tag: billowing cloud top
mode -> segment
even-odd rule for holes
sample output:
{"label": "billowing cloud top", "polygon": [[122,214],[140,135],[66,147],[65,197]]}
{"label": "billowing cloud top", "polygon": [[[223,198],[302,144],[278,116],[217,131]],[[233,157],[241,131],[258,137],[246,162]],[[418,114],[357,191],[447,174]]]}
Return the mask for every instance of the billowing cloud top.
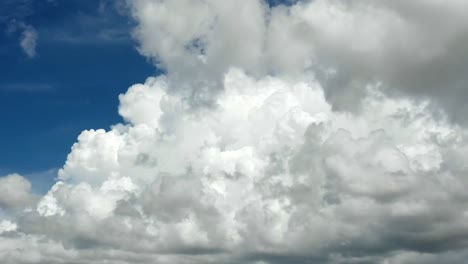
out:
{"label": "billowing cloud top", "polygon": [[168,72],[164,75],[148,78],[144,84],[136,84],[120,97],[119,113],[125,121],[108,130],[83,130],[59,173],[57,182],[45,196],[38,198],[30,192],[29,181],[17,174],[0,178],[0,203],[2,220],[0,224],[0,258],[6,263],[383,263],[463,263],[468,257],[468,169],[468,137],[465,125],[459,118],[465,113],[462,104],[466,91],[465,71],[468,61],[464,49],[468,30],[466,1],[312,1],[271,7],[266,3],[254,0],[236,1],[183,0],[157,1],[139,0],[128,3],[131,16],[138,22],[134,32],[140,52]]}

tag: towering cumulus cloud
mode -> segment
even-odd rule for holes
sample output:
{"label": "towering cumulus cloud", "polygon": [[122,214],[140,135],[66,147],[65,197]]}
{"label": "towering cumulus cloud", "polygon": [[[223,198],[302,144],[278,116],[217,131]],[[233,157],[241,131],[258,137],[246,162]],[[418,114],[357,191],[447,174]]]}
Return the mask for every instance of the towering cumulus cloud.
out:
{"label": "towering cumulus cloud", "polygon": [[153,60],[167,74],[148,78],[144,84],[135,84],[120,96],[119,113],[125,121],[107,130],[88,130],[81,133],[58,176],[58,180],[46,195],[38,197],[31,193],[28,180],[15,174],[0,178],[0,258],[3,263],[253,263],[260,264],[307,263],[379,263],[383,264],[432,263],[464,264],[468,256],[468,131],[462,119],[468,112],[462,104],[467,98],[468,38],[467,1],[417,1],[324,0],[291,2],[287,5],[270,5],[259,0],[158,0],[128,1],[129,14],[137,23],[134,33],[141,54]]}

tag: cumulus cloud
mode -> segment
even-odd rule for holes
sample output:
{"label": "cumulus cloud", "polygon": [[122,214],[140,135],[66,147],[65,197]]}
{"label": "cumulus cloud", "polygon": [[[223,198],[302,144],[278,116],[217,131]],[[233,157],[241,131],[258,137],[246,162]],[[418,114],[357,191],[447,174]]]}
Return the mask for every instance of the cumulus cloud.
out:
{"label": "cumulus cloud", "polygon": [[[19,175],[0,177],[0,185],[8,195],[0,198],[0,204],[13,210],[4,210],[0,224],[0,258],[7,263],[392,263],[462,263],[468,256],[468,180],[468,131],[464,125],[453,122],[453,114],[440,96],[429,87],[419,93],[419,84],[406,78],[427,78],[425,67],[453,57],[452,50],[440,51],[458,43],[463,31],[462,2],[417,1],[413,3],[374,1],[311,1],[271,7],[261,1],[130,1],[131,15],[139,22],[134,33],[140,45],[140,52],[168,71],[165,75],[148,78],[144,83],[131,86],[126,93],[119,96],[119,113],[125,121],[110,128],[82,131],[58,174],[58,180],[45,196],[29,200],[31,184]],[[437,7],[461,21],[448,25],[433,25],[441,30],[439,40],[422,45],[426,34],[429,11]],[[460,96],[452,85],[463,77],[456,75],[446,81],[446,99]],[[433,111],[436,105],[444,107],[436,116]],[[416,68],[415,76],[404,76]],[[356,111],[335,111],[349,108]]]}
{"label": "cumulus cloud", "polygon": [[25,178],[20,175],[16,174],[11,174],[0,178],[0,208],[7,209],[21,207],[25,207],[32,204],[35,198],[31,191],[31,185],[29,181]]}
{"label": "cumulus cloud", "polygon": [[[365,94],[365,86],[370,83],[384,83],[385,93],[393,96],[408,95],[417,98],[429,98],[448,112],[451,119],[462,123],[468,110],[463,102],[467,95],[465,72],[468,68],[465,48],[468,37],[467,2],[462,0],[438,1],[380,1],[358,0],[349,1],[335,0],[299,1],[291,6],[279,5],[269,8],[263,1],[193,1],[187,0],[165,1],[138,0],[129,2],[133,16],[139,23],[134,33],[140,44],[140,52],[156,61],[157,65],[167,69],[171,78],[178,80],[180,90],[197,103],[209,101],[214,92],[222,88],[220,82],[225,71],[232,66],[240,67],[257,77],[269,73],[290,77],[312,72],[322,84],[327,98],[335,109],[356,111]],[[197,85],[180,85],[184,83],[197,83]]]}
{"label": "cumulus cloud", "polygon": [[[360,115],[333,112],[318,82],[290,82],[274,77],[256,79],[235,68],[225,75],[222,93],[216,98],[216,107],[194,111],[186,101],[168,93],[171,88],[166,77],[149,78],[144,84],[136,84],[120,97],[120,112],[127,122],[113,127],[110,131],[90,130],[82,132],[59,175],[60,181],[39,201],[35,209],[16,216],[14,234],[2,239],[6,243],[20,244],[40,261],[53,262],[101,263],[118,260],[124,263],[256,263],[282,263],[316,261],[324,263],[408,263],[423,253],[428,263],[435,263],[446,255],[449,259],[463,253],[468,241],[466,179],[466,131],[439,118],[435,118],[427,111],[428,103],[418,103],[410,99],[391,99],[384,96],[378,87],[370,87]],[[21,263],[20,254],[5,256],[13,263]],[[448,250],[455,250],[455,255],[448,254]],[[37,239],[44,236],[49,239],[44,241]]]}

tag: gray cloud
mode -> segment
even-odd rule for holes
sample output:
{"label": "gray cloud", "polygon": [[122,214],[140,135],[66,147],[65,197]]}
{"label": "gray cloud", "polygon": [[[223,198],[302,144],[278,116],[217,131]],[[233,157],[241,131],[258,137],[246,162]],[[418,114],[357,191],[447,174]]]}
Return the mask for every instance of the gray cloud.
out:
{"label": "gray cloud", "polygon": [[[417,99],[430,99],[445,110],[454,121],[463,123],[466,110],[464,106],[467,60],[465,49],[468,32],[465,1],[391,1],[371,1],[365,0],[343,1],[302,1],[288,7],[282,5],[269,8],[261,1],[235,2],[228,1],[220,5],[212,1],[179,1],[170,2],[131,1],[132,14],[139,24],[133,34],[140,43],[140,53],[154,59],[157,65],[168,70],[169,76],[177,82],[175,90],[180,90],[195,104],[209,101],[222,87],[220,83],[225,72],[231,66],[241,67],[251,74],[259,76],[269,73],[283,76],[304,78],[303,73],[315,75],[323,84],[328,99],[336,110],[357,111],[369,84],[380,83],[389,96],[412,96]],[[239,14],[246,16],[241,19],[237,18]],[[240,12],[229,12],[236,9]],[[186,17],[182,21],[178,17]]]}
{"label": "gray cloud", "polygon": [[11,209],[19,207],[26,207],[32,205],[36,198],[31,192],[31,185],[28,180],[21,176],[17,174],[11,174],[0,178],[0,208],[7,209]]}

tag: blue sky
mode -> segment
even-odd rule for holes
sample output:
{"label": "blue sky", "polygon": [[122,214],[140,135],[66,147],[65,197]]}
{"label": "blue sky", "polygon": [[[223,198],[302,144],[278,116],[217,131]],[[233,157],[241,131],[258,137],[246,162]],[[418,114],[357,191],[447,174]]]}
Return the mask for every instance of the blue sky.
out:
{"label": "blue sky", "polygon": [[[71,147],[82,130],[94,128],[106,128],[122,120],[117,114],[118,94],[125,92],[130,85],[144,81],[146,77],[157,74],[155,67],[137,52],[135,43],[130,36],[132,25],[128,18],[120,15],[114,6],[104,1],[5,1],[0,4],[0,69],[0,109],[2,124],[0,140],[0,175],[16,172],[30,176],[31,180],[47,187],[44,181],[50,183],[56,169],[62,166]],[[23,51],[20,45],[21,32],[8,32],[13,20],[33,26],[38,31],[38,37],[35,57],[29,58]]]}

